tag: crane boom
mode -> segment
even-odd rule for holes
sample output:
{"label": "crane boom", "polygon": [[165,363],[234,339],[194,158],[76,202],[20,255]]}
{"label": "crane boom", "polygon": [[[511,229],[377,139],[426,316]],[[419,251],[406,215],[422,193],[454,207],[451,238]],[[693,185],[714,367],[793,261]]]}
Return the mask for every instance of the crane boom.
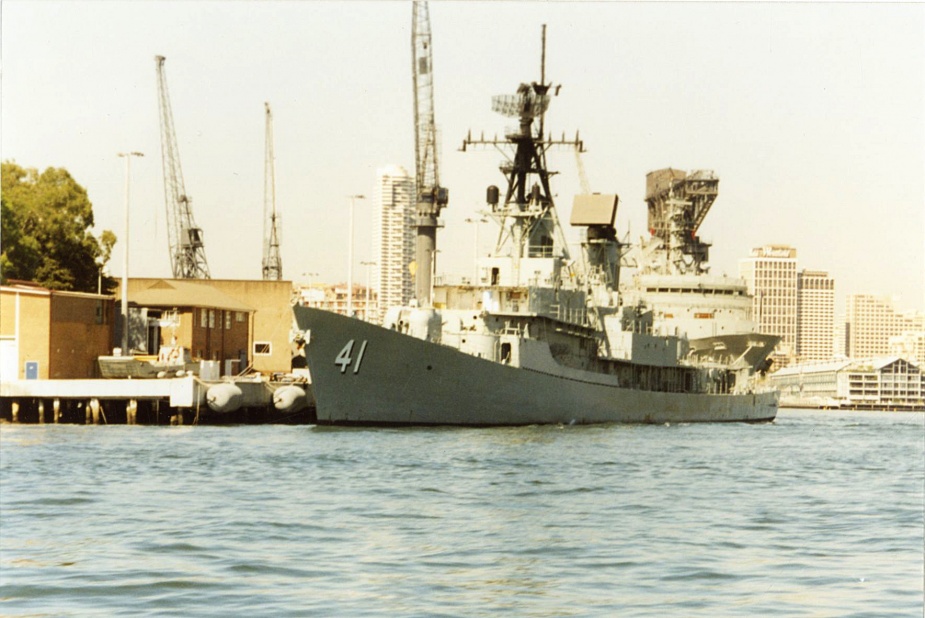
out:
{"label": "crane boom", "polygon": [[265,101],[266,129],[264,205],[264,254],[262,266],[263,280],[282,280],[282,266],[280,252],[280,241],[279,218],[276,207],[275,164],[275,158],[273,140],[273,124],[272,113],[269,103]]}
{"label": "crane boom", "polygon": [[416,170],[416,202],[415,207],[416,251],[415,294],[419,306],[426,307],[431,305],[431,286],[436,248],[436,230],[440,226],[439,217],[442,208],[448,204],[448,191],[439,184],[438,149],[433,97],[432,51],[430,22],[427,1],[414,0],[412,11],[412,67],[414,98],[414,114]]}
{"label": "crane boom", "polygon": [[209,279],[210,275],[204,250],[202,229],[195,225],[191,207],[191,199],[186,195],[164,67],[165,56],[155,56],[157,74],[165,197],[167,216],[168,237],[171,265],[174,278],[192,279]]}

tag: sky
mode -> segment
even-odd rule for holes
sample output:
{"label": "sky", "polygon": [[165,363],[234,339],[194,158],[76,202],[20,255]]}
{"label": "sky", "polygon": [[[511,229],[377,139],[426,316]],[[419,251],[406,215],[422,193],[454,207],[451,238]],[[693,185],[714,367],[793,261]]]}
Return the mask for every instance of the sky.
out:
{"label": "sky", "polygon": [[[488,184],[502,184],[497,151],[459,152],[465,134],[501,135],[511,121],[490,111],[491,97],[540,78],[540,25],[547,24],[547,79],[562,87],[546,116],[546,129],[557,135],[580,133],[587,149],[582,160],[592,191],[619,194],[618,233],[636,241],[646,229],[645,174],[666,167],[715,170],[721,191],[699,234],[712,244],[712,272],[734,275],[752,247],[783,243],[797,248],[799,269],[828,270],[836,281],[837,294],[870,293],[894,296],[900,309],[925,309],[925,3],[440,2],[429,3],[433,36],[435,112],[441,138],[440,175],[451,196],[438,237],[438,272],[469,274],[474,250],[490,251],[494,230],[464,221],[478,216]],[[265,101],[273,107],[277,202],[282,224],[281,254],[286,280],[344,282],[347,273],[350,194],[373,196],[377,169],[394,163],[414,171],[410,2],[216,1],[67,2],[2,0],[0,157],[30,168],[63,167],[90,193],[98,233],[109,228],[119,237],[108,272],[122,276],[126,164],[116,153],[139,150],[146,156],[132,161],[129,236],[129,274],[141,277],[170,277],[154,56],[163,55],[185,184],[214,278],[260,278],[263,238]],[[548,155],[561,220],[567,222],[573,195],[580,191],[576,156],[568,149]],[[372,255],[373,199],[355,201],[354,280],[363,284]]]}

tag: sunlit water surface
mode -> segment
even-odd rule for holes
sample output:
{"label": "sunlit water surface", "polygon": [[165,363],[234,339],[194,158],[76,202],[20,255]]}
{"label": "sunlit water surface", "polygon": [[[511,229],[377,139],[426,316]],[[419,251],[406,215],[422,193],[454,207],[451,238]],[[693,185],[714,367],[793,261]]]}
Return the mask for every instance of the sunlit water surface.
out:
{"label": "sunlit water surface", "polygon": [[157,615],[196,616],[922,616],[923,606],[923,502],[925,443],[922,414],[782,411],[774,424],[367,430],[280,426],[240,427],[0,426],[0,614],[51,616]]}

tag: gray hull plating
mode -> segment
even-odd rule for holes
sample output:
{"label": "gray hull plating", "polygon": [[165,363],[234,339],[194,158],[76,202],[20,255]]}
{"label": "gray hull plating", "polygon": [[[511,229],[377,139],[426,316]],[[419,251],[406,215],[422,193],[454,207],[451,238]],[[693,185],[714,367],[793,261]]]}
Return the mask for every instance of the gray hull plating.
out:
{"label": "gray hull plating", "polygon": [[307,352],[319,424],[394,425],[460,425],[483,426],[549,424],[723,422],[760,422],[775,419],[779,397],[777,391],[742,394],[695,394],[656,392],[619,387],[610,376],[564,369],[558,374],[508,366],[472,356],[447,346],[427,342],[374,325],[318,309],[294,307],[298,328],[311,332]]}

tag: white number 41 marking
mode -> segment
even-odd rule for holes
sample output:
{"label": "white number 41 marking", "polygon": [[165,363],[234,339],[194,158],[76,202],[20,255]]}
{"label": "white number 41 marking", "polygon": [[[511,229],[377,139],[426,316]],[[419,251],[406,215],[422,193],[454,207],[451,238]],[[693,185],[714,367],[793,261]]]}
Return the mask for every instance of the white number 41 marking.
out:
{"label": "white number 41 marking", "polygon": [[[350,339],[334,360],[335,364],[340,366],[343,375],[354,360],[351,356],[355,341]],[[358,373],[366,350],[368,341],[364,339],[360,346],[353,369],[354,374]]]}

